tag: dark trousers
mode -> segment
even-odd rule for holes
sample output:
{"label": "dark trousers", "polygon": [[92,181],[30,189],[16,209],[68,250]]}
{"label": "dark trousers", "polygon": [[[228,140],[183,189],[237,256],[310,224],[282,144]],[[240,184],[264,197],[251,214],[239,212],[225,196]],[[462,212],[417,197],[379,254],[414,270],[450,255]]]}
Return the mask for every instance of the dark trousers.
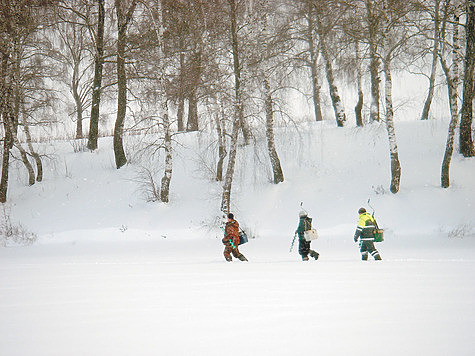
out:
{"label": "dark trousers", "polygon": [[381,255],[380,257],[379,253],[375,247],[373,241],[370,241],[360,240],[360,251],[362,256],[362,260],[368,260],[368,255],[371,254],[375,260],[381,260]]}
{"label": "dark trousers", "polygon": [[307,241],[303,238],[299,238],[299,254],[303,257],[304,257],[308,256],[310,249],[310,241]]}

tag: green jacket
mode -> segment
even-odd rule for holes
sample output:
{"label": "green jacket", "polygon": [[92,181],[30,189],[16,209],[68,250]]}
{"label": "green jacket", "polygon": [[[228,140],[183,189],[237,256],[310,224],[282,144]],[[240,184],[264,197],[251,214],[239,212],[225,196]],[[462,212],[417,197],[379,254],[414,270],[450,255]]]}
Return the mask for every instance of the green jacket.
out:
{"label": "green jacket", "polygon": [[311,229],[312,227],[312,218],[311,218],[307,216],[303,216],[305,217],[300,217],[298,228],[297,227],[296,233],[298,234],[299,238],[300,239],[304,239],[304,231],[307,231]]}

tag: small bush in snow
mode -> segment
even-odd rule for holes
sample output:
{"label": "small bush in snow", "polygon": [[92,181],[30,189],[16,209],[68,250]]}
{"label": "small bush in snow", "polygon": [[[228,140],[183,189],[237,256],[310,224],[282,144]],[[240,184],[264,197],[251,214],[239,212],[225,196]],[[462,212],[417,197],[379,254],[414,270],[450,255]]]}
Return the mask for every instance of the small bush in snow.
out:
{"label": "small bush in snow", "polygon": [[2,214],[0,228],[0,243],[3,247],[14,244],[21,245],[29,245],[33,243],[37,240],[37,235],[33,233],[26,230],[20,223],[14,224],[11,222],[10,215],[6,208],[3,203],[2,210]]}
{"label": "small bush in snow", "polygon": [[456,227],[448,232],[448,237],[452,239],[454,238],[458,238],[462,239],[465,237],[471,236],[475,234],[473,227],[469,224],[463,224]]}
{"label": "small bush in snow", "polygon": [[84,152],[88,150],[87,147],[87,139],[76,139],[74,140],[70,140],[69,142],[73,148],[73,150],[75,153],[80,152]]}
{"label": "small bush in snow", "polygon": [[379,186],[372,186],[372,188],[377,195],[382,195],[386,194],[386,191],[382,185],[377,185]]}
{"label": "small bush in snow", "polygon": [[160,188],[155,178],[156,174],[153,170],[149,168],[144,166],[140,166],[138,170],[134,179],[134,182],[138,183],[139,187],[138,188],[143,195],[147,202],[155,202],[160,201]]}

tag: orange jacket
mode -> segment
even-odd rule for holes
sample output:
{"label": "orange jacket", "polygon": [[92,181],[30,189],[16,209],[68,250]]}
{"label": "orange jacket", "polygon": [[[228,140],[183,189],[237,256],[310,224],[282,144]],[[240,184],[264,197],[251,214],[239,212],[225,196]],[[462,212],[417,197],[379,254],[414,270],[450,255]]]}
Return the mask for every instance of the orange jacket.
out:
{"label": "orange jacket", "polygon": [[235,220],[231,220],[226,223],[225,228],[225,239],[231,239],[232,237],[233,243],[236,246],[240,245],[239,244],[239,225],[237,221]]}

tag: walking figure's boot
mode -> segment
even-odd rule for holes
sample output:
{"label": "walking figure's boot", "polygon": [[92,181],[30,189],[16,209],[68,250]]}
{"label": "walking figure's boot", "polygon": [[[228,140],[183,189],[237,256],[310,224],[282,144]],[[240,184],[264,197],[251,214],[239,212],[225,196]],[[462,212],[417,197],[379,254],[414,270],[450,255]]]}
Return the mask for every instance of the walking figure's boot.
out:
{"label": "walking figure's boot", "polygon": [[246,257],[245,256],[241,254],[238,258],[240,259],[238,260],[244,261],[248,261]]}
{"label": "walking figure's boot", "polygon": [[310,256],[316,260],[318,260],[319,256],[319,253],[315,252],[317,251],[311,250],[310,251]]}

